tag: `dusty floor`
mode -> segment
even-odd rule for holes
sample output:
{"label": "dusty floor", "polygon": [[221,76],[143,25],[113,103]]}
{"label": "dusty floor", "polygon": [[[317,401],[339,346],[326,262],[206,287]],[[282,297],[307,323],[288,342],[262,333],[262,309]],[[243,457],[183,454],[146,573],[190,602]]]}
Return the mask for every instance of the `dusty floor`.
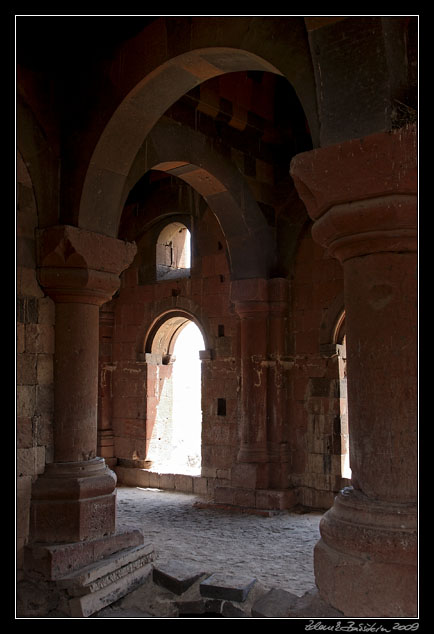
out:
{"label": "dusty floor", "polygon": [[237,513],[207,508],[198,508],[195,504],[201,498],[189,494],[166,491],[128,487],[118,487],[117,529],[138,528],[154,546],[156,562],[174,559],[203,564],[207,570],[214,572],[237,572],[254,577],[266,588],[277,587],[301,596],[315,585],[313,567],[313,549],[319,538],[319,522],[322,516],[318,512],[303,514],[284,512],[268,517]]}

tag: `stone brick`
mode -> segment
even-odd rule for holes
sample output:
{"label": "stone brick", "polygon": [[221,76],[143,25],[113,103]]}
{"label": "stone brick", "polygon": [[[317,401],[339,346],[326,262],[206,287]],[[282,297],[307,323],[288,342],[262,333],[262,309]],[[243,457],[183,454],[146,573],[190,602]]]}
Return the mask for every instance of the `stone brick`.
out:
{"label": "stone brick", "polygon": [[22,354],[18,354],[17,359],[17,385],[35,385],[37,382],[37,369],[36,371],[37,355],[28,353],[24,353]]}
{"label": "stone brick", "polygon": [[37,381],[39,385],[51,385],[53,382],[53,355],[49,354],[37,354]]}
{"label": "stone brick", "polygon": [[21,323],[27,324],[34,323],[34,324],[38,322],[38,302],[37,298],[33,297],[21,296],[17,296],[17,321]]}
{"label": "stone brick", "polygon": [[175,489],[181,491],[191,493],[193,492],[193,484],[192,477],[188,475],[175,474]]}
{"label": "stone brick", "polygon": [[36,398],[35,413],[40,416],[48,418],[52,416],[54,406],[54,402],[53,385],[41,385],[36,388]]}
{"label": "stone brick", "polygon": [[36,387],[27,385],[17,385],[17,417],[28,418],[33,416],[35,412],[36,402]]}
{"label": "stone brick", "polygon": [[46,325],[55,325],[55,306],[54,301],[48,297],[44,297],[40,299],[39,298],[38,323]]}
{"label": "stone brick", "polygon": [[169,490],[173,490],[178,487],[176,487],[176,478],[175,474],[171,474],[161,473],[160,475],[159,482],[159,486],[163,489]]}
{"label": "stone brick", "polygon": [[16,349],[18,355],[25,352],[25,325],[21,323],[17,323],[16,345]]}
{"label": "stone brick", "polygon": [[53,424],[52,417],[41,414],[42,415],[35,415],[33,418],[33,422],[34,438],[37,445],[46,446],[51,446],[53,443]]}
{"label": "stone brick", "polygon": [[45,447],[33,447],[31,448],[17,449],[17,472],[18,476],[35,476],[44,472],[45,464]]}
{"label": "stone brick", "polygon": [[17,269],[17,294],[24,296],[42,298],[44,294],[37,280],[35,268],[22,267],[22,266]]}
{"label": "stone brick", "polygon": [[31,417],[19,417],[17,420],[16,432],[17,444],[17,448],[28,448],[32,447],[34,443],[33,434],[33,425]]}
{"label": "stone brick", "polygon": [[45,324],[28,324],[25,333],[26,338],[25,340],[26,352],[33,353],[46,353],[53,354],[55,350],[54,334],[54,330],[53,326]]}
{"label": "stone brick", "polygon": [[208,483],[207,478],[203,477],[193,477],[192,479],[193,489],[193,493],[199,495],[207,495],[208,493]]}

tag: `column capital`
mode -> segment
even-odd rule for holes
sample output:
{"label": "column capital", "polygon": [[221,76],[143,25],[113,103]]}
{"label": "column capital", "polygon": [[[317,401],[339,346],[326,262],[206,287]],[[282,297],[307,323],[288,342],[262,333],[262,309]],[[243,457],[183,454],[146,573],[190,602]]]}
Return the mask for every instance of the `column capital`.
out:
{"label": "column capital", "polygon": [[79,302],[100,305],[108,301],[119,286],[119,274],[131,264],[137,250],[137,245],[103,235],[66,225],[58,225],[37,231],[37,260],[39,281],[45,292],[57,302]]}
{"label": "column capital", "polygon": [[414,124],[398,130],[378,133],[361,138],[299,154],[291,162],[290,172],[299,195],[306,206],[307,212],[313,220],[317,220],[333,206],[393,195],[415,195],[417,191],[417,129]]}
{"label": "column capital", "polygon": [[417,252],[417,137],[415,125],[401,130],[375,134],[367,137],[297,155],[291,165],[291,172],[298,192],[314,222],[312,233],[314,240],[329,250],[329,254],[343,262],[350,258],[380,252]]}

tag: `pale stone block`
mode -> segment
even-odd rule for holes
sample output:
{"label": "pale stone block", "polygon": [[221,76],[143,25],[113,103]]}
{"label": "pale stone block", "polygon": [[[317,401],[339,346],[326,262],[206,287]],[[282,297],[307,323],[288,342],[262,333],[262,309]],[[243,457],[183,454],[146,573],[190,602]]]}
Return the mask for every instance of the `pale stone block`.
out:
{"label": "pale stone block", "polygon": [[17,345],[17,353],[19,354],[24,352],[25,350],[25,325],[21,323],[17,323],[16,339]]}
{"label": "pale stone block", "polygon": [[207,495],[208,493],[208,483],[207,478],[199,477],[194,477],[192,478],[193,488],[193,493],[200,495]]}
{"label": "pale stone block", "polygon": [[192,493],[193,489],[192,477],[187,475],[179,474],[175,474],[175,489],[183,492]]}
{"label": "pale stone block", "polygon": [[37,474],[36,457],[36,450],[35,446],[30,448],[25,448],[17,449],[17,473],[19,477],[24,476],[34,476]]}
{"label": "pale stone block", "polygon": [[53,383],[53,354],[37,354],[37,381],[38,385],[48,385]]}
{"label": "pale stone block", "polygon": [[51,325],[55,325],[55,304],[53,300],[49,297],[45,297],[39,300],[39,314],[38,323],[42,324]]}
{"label": "pale stone block", "polygon": [[17,271],[17,294],[19,295],[42,298],[44,294],[37,280],[36,272],[33,268],[23,267],[19,267]]}
{"label": "pale stone block", "polygon": [[54,326],[43,324],[28,324],[26,328],[26,338],[25,340],[26,352],[54,354],[55,349],[55,345]]}
{"label": "pale stone block", "polygon": [[175,475],[173,474],[169,474],[161,473],[160,476],[160,488],[167,490],[171,490],[175,489]]}
{"label": "pale stone block", "polygon": [[37,374],[36,370],[37,358],[35,354],[27,353],[22,353],[17,355],[17,385],[35,385],[37,382]]}
{"label": "pale stone block", "polygon": [[32,385],[17,385],[17,416],[24,418],[32,417],[35,413],[36,399],[36,387]]}
{"label": "pale stone block", "polygon": [[160,474],[155,472],[149,472],[149,487],[154,488],[160,488]]}
{"label": "pale stone block", "polygon": [[33,434],[33,419],[29,417],[24,418],[18,418],[17,420],[16,431],[17,447],[21,449],[22,448],[29,448],[34,445]]}
{"label": "pale stone block", "polygon": [[53,425],[51,416],[38,415],[33,418],[33,423],[35,439],[37,445],[42,446],[49,446],[53,444]]}
{"label": "pale stone block", "polygon": [[52,385],[44,385],[36,387],[36,414],[47,417],[51,417],[53,413],[54,405],[54,391]]}
{"label": "pale stone block", "polygon": [[16,516],[17,536],[26,539],[29,527],[29,514],[31,494],[32,476],[22,476],[17,479],[17,512]]}

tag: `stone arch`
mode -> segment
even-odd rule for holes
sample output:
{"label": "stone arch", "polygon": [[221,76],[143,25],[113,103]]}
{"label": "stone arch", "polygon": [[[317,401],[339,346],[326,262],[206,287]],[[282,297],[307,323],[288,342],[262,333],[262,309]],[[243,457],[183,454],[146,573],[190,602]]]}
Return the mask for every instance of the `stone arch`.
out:
{"label": "stone arch", "polygon": [[127,178],[122,198],[125,202],[128,193],[142,175],[150,169],[163,171],[182,180],[193,188],[206,202],[218,220],[227,242],[230,265],[233,278],[267,277],[272,267],[275,252],[273,235],[254,197],[240,172],[231,164],[210,148],[202,134],[184,128],[164,117],[155,125],[138,152]]}
{"label": "stone arch", "polygon": [[[167,109],[181,96],[202,82],[227,72],[257,70],[275,73],[286,76],[294,81],[297,94],[306,81],[300,79],[300,68],[280,70],[277,65],[267,61],[270,51],[262,51],[263,57],[251,51],[227,46],[221,47],[197,48],[168,59],[157,66],[136,84],[119,105],[99,138],[90,161],[84,182],[80,204],[78,224],[85,229],[116,237],[125,186],[131,167],[146,137]],[[308,110],[307,118],[312,129],[316,129],[316,109],[311,108],[315,100],[315,87],[304,25],[301,34],[298,19],[294,23],[297,41],[303,49],[303,65],[311,76],[306,91],[306,99],[301,99],[302,106]],[[280,46],[276,46],[270,57],[278,51]]]}
{"label": "stone arch", "polygon": [[344,292],[342,291],[333,300],[325,314],[320,327],[319,342],[321,347],[334,346],[342,342],[340,340],[344,332],[345,313],[344,298]]}
{"label": "stone arch", "polygon": [[155,354],[162,357],[163,363],[168,363],[173,352],[176,341],[181,331],[189,322],[193,322],[199,329],[203,337],[203,328],[199,320],[193,314],[183,310],[174,310],[165,313],[155,320],[152,326],[146,335],[145,346],[145,353]]}
{"label": "stone arch", "polygon": [[53,149],[50,145],[45,134],[31,108],[19,93],[17,99],[17,130],[16,128],[18,154],[22,163],[17,165],[17,178],[23,173],[24,166],[31,183],[38,219],[38,228],[59,224],[58,211],[59,206],[58,193],[59,189],[58,176],[58,160]]}
{"label": "stone arch", "polygon": [[146,460],[149,465],[159,470],[183,473],[191,467],[200,468],[202,449],[201,437],[202,419],[201,403],[202,395],[202,385],[200,369],[200,357],[191,356],[197,350],[196,344],[191,347],[192,341],[190,335],[184,344],[188,342],[187,365],[177,369],[181,359],[176,362],[177,351],[175,347],[181,334],[193,323],[199,331],[205,345],[204,330],[198,318],[187,310],[169,310],[155,319],[145,338],[146,394]]}
{"label": "stone arch", "polygon": [[[136,342],[136,348],[139,361],[148,353],[152,353],[153,339],[160,326],[173,317],[182,319],[194,322],[201,332],[205,345],[205,350],[212,350],[214,341],[211,335],[211,329],[206,316],[203,315],[202,310],[197,304],[188,298],[179,295],[166,298],[153,302],[151,306],[152,319],[145,322],[139,330]],[[170,335],[166,342],[168,347],[164,348],[164,341],[160,347],[160,353],[162,354],[163,348],[170,351],[164,354],[170,354],[174,346],[170,347],[171,337]]]}

